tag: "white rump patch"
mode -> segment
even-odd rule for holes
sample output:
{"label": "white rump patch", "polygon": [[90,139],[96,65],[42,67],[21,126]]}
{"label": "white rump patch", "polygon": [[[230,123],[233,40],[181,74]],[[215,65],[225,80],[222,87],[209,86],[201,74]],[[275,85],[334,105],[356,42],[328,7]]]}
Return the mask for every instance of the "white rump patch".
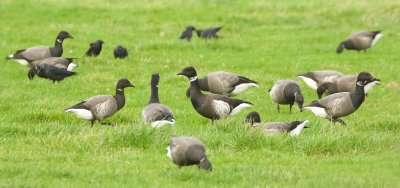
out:
{"label": "white rump patch", "polygon": [[230,112],[230,105],[227,103],[223,101],[219,100],[213,100],[212,107],[215,111],[217,115],[221,118],[228,116]]}
{"label": "white rump patch", "polygon": [[87,120],[91,120],[93,119],[93,115],[92,115],[91,111],[84,109],[69,109],[64,112],[73,112],[78,118]]}
{"label": "white rump patch", "polygon": [[247,108],[252,107],[252,105],[247,103],[243,103],[234,108],[230,114],[228,115],[232,116],[236,114],[242,110],[243,109]]}
{"label": "white rump patch", "polygon": [[30,64],[28,63],[29,62],[24,59],[11,59],[13,60],[24,66],[28,66],[29,68]]}
{"label": "white rump patch", "polygon": [[378,81],[374,81],[370,83],[368,83],[368,84],[364,86],[364,92],[366,95],[369,91],[371,89],[375,86],[380,85],[380,82]]}
{"label": "white rump patch", "polygon": [[380,33],[378,34],[377,34],[371,44],[371,46],[374,46],[379,39],[384,35]]}
{"label": "white rump patch", "polygon": [[317,90],[317,82],[316,82],[310,78],[302,76],[297,76],[300,78],[302,78],[305,83],[310,87],[315,90]]}
{"label": "white rump patch", "polygon": [[172,119],[171,121],[165,120],[161,120],[152,122],[151,125],[153,128],[160,128],[166,125],[168,125],[173,126],[175,123],[176,122]]}
{"label": "white rump patch", "polygon": [[298,125],[296,128],[289,132],[289,135],[292,136],[298,136],[309,121],[310,120],[305,120],[305,121]]}
{"label": "white rump patch", "polygon": [[324,118],[329,118],[329,115],[327,114],[325,109],[320,107],[305,107],[302,109],[307,110],[311,110],[313,114],[314,113],[317,116]]}
{"label": "white rump patch", "polygon": [[171,147],[169,146],[165,149],[167,149],[167,155],[172,161]]}
{"label": "white rump patch", "polygon": [[67,68],[68,71],[72,71],[76,66],[77,68],[77,65],[73,63],[70,63]]}
{"label": "white rump patch", "polygon": [[240,84],[235,87],[235,89],[230,93],[234,96],[238,95],[249,88],[250,87],[260,87],[257,84],[253,83],[243,83],[245,84]]}

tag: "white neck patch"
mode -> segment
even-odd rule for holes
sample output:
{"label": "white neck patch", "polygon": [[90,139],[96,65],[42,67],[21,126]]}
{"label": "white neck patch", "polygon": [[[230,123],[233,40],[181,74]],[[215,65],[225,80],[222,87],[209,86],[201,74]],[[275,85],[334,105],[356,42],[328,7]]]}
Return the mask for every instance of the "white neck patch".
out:
{"label": "white neck patch", "polygon": [[62,41],[59,39],[57,39],[57,42],[61,43]]}
{"label": "white neck patch", "polygon": [[298,93],[299,92],[295,92],[294,96],[296,96]]}
{"label": "white neck patch", "polygon": [[195,76],[188,79],[190,80],[188,81],[192,82],[196,80],[197,80],[197,76]]}
{"label": "white neck patch", "polygon": [[358,81],[357,84],[359,86],[364,86],[364,85],[362,81]]}
{"label": "white neck patch", "polygon": [[119,91],[123,91],[123,89],[118,88],[117,90]]}

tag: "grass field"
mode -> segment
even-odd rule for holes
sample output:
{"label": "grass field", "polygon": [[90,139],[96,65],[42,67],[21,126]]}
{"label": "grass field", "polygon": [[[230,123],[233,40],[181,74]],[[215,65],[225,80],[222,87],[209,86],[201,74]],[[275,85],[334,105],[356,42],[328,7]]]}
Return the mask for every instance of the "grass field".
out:
{"label": "grass field", "polygon": [[[400,2],[391,0],[371,1],[342,0],[336,1],[225,1],[198,1],[186,0],[152,1],[61,0],[57,1],[45,0],[26,1],[22,0],[1,0],[0,5],[0,56],[4,57],[20,49],[37,45],[52,45],[59,30],[67,30],[75,38],[64,41],[64,57],[76,57],[78,76],[67,78],[58,85],[39,77],[30,82],[27,77],[28,69],[12,61],[1,60],[0,81],[0,187],[235,187],[400,187],[400,145],[399,86]],[[357,74],[365,69],[382,80],[382,85],[373,89],[358,111],[344,119],[348,126],[334,125],[307,112],[300,113],[296,105],[291,115],[287,106],[281,109],[282,113],[278,114],[267,91],[277,79],[295,79],[301,84],[306,104],[316,99],[318,95],[295,76],[303,72],[326,69],[335,70],[348,74]],[[190,65],[197,69],[199,76],[203,76],[212,71],[223,70],[246,76],[260,83],[260,88],[249,90],[237,97],[255,103],[254,108],[240,112],[237,116],[211,124],[209,120],[198,115],[184,94],[189,84],[187,79],[175,75],[183,68]],[[88,122],[75,118],[73,114],[62,113],[65,108],[91,96],[101,94],[114,94],[116,81],[124,77],[132,81],[136,87],[126,89],[127,105],[107,121],[117,122],[117,126],[113,127],[97,124],[91,129]],[[177,168],[166,156],[166,148],[170,135],[187,135],[196,136],[208,146],[207,154],[214,167],[212,172],[199,171],[196,167]],[[146,104],[150,94],[150,76],[157,71],[161,77],[159,92],[161,101],[173,110],[177,123],[173,128],[153,129],[146,126],[141,122],[141,111]],[[275,121],[310,120],[310,129],[305,129],[299,137],[290,137],[286,135],[266,136],[257,131],[247,130],[242,123],[246,114],[254,110],[260,112],[263,121]],[[351,33],[360,30],[383,30],[384,37],[366,53],[347,51],[339,55],[335,53],[336,46]],[[201,28],[224,25],[220,33],[224,38],[214,41],[203,41],[196,37],[190,42],[181,41],[177,38],[188,24]],[[95,59],[82,57],[90,43],[101,38],[105,43],[101,55]],[[111,52],[118,43],[126,46],[130,54],[126,60],[115,60]]]}

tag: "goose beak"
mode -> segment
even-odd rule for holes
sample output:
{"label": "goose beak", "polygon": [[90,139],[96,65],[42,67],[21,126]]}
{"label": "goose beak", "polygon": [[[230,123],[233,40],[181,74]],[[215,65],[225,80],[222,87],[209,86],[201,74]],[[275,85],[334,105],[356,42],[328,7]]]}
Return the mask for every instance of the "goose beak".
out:
{"label": "goose beak", "polygon": [[126,87],[134,87],[132,88],[136,87],[131,83]]}
{"label": "goose beak", "polygon": [[184,73],[180,72],[176,75],[184,75],[182,74]]}
{"label": "goose beak", "polygon": [[311,127],[305,126],[303,127],[305,128],[309,128]]}

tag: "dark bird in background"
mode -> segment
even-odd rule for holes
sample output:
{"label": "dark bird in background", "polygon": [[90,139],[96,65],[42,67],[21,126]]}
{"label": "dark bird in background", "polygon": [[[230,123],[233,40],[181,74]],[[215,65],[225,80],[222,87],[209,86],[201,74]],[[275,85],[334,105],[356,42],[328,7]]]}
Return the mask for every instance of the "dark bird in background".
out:
{"label": "dark bird in background", "polygon": [[123,59],[128,56],[128,52],[126,48],[125,49],[122,45],[118,45],[114,50],[114,57],[117,58]]}
{"label": "dark bird in background", "polygon": [[73,38],[68,32],[64,31],[60,31],[57,36],[54,47],[42,46],[36,46],[20,50],[19,50],[13,54],[10,55],[5,58],[7,60],[12,60],[16,61],[22,65],[29,67],[33,67],[32,66],[31,62],[44,59],[51,57],[61,57],[63,53],[63,48],[62,44],[64,39],[69,38]]}
{"label": "dark bird in background", "polygon": [[33,79],[35,75],[38,75],[39,77],[48,79],[53,81],[53,83],[62,81],[64,78],[75,75],[77,74],[74,72],[69,71],[66,69],[57,67],[52,65],[46,64],[41,64],[31,68],[28,73],[28,77],[31,81]]}
{"label": "dark bird in background", "polygon": [[191,26],[186,27],[186,30],[181,33],[180,39],[184,40],[186,39],[187,41],[191,41],[192,36],[192,32],[196,30],[195,27]]}
{"label": "dark bird in background", "polygon": [[217,35],[217,32],[221,30],[222,29],[222,25],[221,27],[207,28],[209,29],[201,30],[196,30],[197,36],[198,34],[198,37],[205,39],[216,39],[221,37]]}
{"label": "dark bird in background", "polygon": [[90,43],[90,47],[89,48],[85,54],[85,55],[89,57],[93,56],[95,57],[99,55],[102,49],[102,45],[105,43],[101,40],[98,40],[93,43]]}

